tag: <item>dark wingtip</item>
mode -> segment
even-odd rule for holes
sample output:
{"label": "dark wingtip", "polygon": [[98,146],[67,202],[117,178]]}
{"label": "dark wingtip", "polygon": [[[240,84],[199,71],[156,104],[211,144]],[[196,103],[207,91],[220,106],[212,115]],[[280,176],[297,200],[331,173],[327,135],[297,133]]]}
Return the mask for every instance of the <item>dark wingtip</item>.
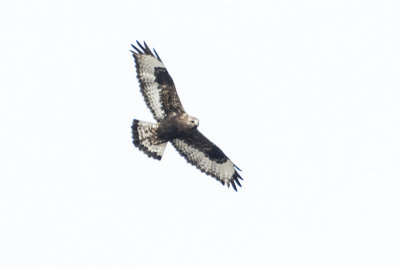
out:
{"label": "dark wingtip", "polygon": [[243,180],[243,179],[238,172],[235,172],[236,176],[240,179]]}
{"label": "dark wingtip", "polygon": [[153,47],[153,50],[158,60],[160,60],[162,62],[161,58],[160,57],[157,53],[155,49]]}
{"label": "dark wingtip", "polygon": [[137,40],[136,41],[137,45],[142,49],[143,52],[145,49],[141,43]]}
{"label": "dark wingtip", "polygon": [[134,55],[137,54],[143,54],[143,52],[134,45],[132,43],[131,45],[134,50],[136,50],[136,52],[132,50],[130,50]]}
{"label": "dark wingtip", "polygon": [[143,44],[144,42],[145,49],[145,53],[154,57],[156,57],[154,55],[144,40]]}
{"label": "dark wingtip", "polygon": [[234,181],[233,180],[230,182],[232,185],[233,189],[237,192],[237,189]]}
{"label": "dark wingtip", "polygon": [[238,186],[242,187],[238,179],[238,177],[235,177],[234,180]]}
{"label": "dark wingtip", "polygon": [[233,164],[236,169],[240,171],[242,171],[237,165]]}
{"label": "dark wingtip", "polygon": [[137,46],[131,44],[132,48],[137,51],[130,50],[133,54],[134,55],[139,54],[143,54],[150,55],[156,58],[161,61],[161,60],[159,56],[155,50],[154,48],[153,50],[155,54],[153,54],[153,53],[145,41],[143,41],[143,45],[137,40],[136,42]]}

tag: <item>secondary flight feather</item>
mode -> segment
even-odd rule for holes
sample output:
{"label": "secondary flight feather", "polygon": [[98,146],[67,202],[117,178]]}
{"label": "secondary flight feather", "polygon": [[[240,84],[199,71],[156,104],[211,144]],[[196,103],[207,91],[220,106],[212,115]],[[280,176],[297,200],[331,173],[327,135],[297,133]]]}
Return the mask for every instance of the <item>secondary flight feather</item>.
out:
{"label": "secondary flight feather", "polygon": [[184,109],[179,98],[173,81],[157,52],[153,48],[154,54],[150,49],[146,43],[142,44],[137,41],[137,47],[132,44],[133,50],[131,51],[135,61],[137,76],[140,86],[140,90],[148,107],[157,123],[146,122],[134,119],[132,124],[133,144],[150,157],[160,161],[168,142],[171,142],[180,155],[184,157],[188,162],[196,167],[201,171],[215,178],[224,185],[231,186],[237,191],[237,186],[241,186],[239,179],[242,179],[237,170],[240,170],[223,152],[220,148],[213,143],[198,130],[199,120],[187,114]]}

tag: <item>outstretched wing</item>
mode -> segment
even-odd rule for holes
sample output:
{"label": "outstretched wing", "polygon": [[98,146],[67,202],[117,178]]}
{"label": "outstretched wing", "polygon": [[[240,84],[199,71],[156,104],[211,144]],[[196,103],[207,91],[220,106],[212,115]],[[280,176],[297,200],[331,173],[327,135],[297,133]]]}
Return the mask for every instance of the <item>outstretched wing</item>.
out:
{"label": "outstretched wing", "polygon": [[151,111],[154,117],[159,123],[168,113],[173,112],[182,113],[184,110],[176,91],[174,83],[172,79],[157,53],[153,48],[155,56],[144,41],[144,47],[137,41],[138,48],[132,44],[135,51],[131,51],[135,60],[137,75],[139,81],[142,94],[148,107]]}
{"label": "outstretched wing", "polygon": [[188,162],[196,167],[203,172],[215,178],[223,184],[231,185],[237,191],[236,185],[241,186],[239,179],[242,179],[236,169],[240,170],[220,149],[197,130],[196,130],[193,135],[187,137],[174,139],[172,143],[177,150]]}

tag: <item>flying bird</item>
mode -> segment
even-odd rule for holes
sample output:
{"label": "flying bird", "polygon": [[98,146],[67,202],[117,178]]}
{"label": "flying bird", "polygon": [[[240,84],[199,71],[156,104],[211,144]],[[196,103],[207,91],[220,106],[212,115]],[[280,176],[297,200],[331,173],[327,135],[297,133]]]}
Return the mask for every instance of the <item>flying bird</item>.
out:
{"label": "flying bird", "polygon": [[138,48],[132,44],[133,50],[131,51],[135,61],[137,76],[140,86],[140,90],[148,107],[157,123],[146,122],[134,119],[132,126],[133,144],[150,157],[160,161],[168,142],[171,142],[180,155],[184,157],[188,162],[196,167],[201,171],[215,178],[223,184],[228,186],[232,185],[235,191],[237,191],[237,185],[241,186],[239,179],[242,179],[237,170],[241,171],[223,152],[220,148],[213,143],[198,130],[199,120],[187,114],[184,109],[179,98],[173,81],[157,52],[153,48],[154,54],[145,42],[143,45],[137,41]]}

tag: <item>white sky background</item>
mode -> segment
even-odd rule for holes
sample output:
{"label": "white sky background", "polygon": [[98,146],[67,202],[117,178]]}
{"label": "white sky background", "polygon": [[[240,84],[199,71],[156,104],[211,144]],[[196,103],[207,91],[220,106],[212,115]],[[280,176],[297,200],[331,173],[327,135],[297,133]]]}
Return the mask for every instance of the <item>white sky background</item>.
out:
{"label": "white sky background", "polygon": [[[0,5],[0,162],[0,266],[322,266],[399,266],[400,236],[400,166],[400,51],[400,5],[398,1],[314,1],[205,1],[194,3],[187,1],[2,1]],[[154,121],[140,94],[129,45],[137,39],[145,41],[159,53],[173,78],[186,111],[200,119],[200,130],[220,147],[243,171],[243,186],[237,194],[191,166],[169,144],[161,162],[150,159],[132,145],[130,127],[133,118]]]}

